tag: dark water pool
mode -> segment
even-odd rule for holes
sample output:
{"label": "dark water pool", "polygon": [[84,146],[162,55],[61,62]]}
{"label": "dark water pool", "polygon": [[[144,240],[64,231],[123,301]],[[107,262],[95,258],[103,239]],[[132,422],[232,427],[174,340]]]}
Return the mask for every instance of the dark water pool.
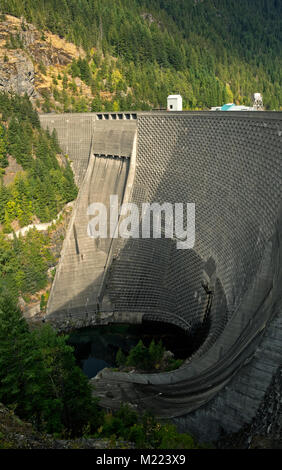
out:
{"label": "dark water pool", "polygon": [[75,348],[75,356],[78,364],[89,378],[93,377],[101,370],[106,367],[116,367],[115,358],[120,347],[126,355],[138,342],[140,338],[147,347],[153,339],[157,342],[161,340],[166,349],[174,353],[175,359],[184,359],[190,356],[203,342],[206,337],[208,330],[208,326],[200,325],[194,329],[193,334],[187,334],[181,329],[170,324],[166,324],[157,322],[144,322],[139,325],[112,325],[80,329],[74,332],[70,336],[69,343]]}

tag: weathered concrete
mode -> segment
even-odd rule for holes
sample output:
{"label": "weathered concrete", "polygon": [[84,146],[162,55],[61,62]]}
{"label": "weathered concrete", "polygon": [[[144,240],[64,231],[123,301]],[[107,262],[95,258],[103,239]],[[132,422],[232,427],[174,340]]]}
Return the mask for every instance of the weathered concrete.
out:
{"label": "weathered concrete", "polygon": [[71,162],[77,184],[80,188],[88,166],[90,155],[97,154],[128,157],[131,155],[134,135],[136,131],[136,121],[118,120],[98,120],[96,114],[92,113],[62,114],[54,114],[50,113],[40,115],[41,124],[44,128],[48,128],[50,132],[55,128],[57,132],[60,144],[64,153],[67,154]]}
{"label": "weathered concrete", "polygon": [[[207,281],[214,294],[211,312],[211,330],[204,344],[191,360],[178,370],[170,373],[144,375],[115,373],[104,370],[94,382],[103,406],[116,407],[123,401],[129,401],[140,409],[149,408],[160,417],[174,419],[181,429],[189,430],[203,439],[217,438],[221,428],[234,432],[253,418],[277,368],[282,362],[281,342],[282,338],[281,320],[282,314],[281,284],[282,280],[282,157],[281,152],[282,120],[281,113],[239,112],[235,114],[185,113],[137,113],[137,155],[130,201],[140,204],[144,202],[196,202],[196,242],[194,250],[177,250],[173,240],[129,240],[105,241],[111,255],[106,262],[107,270],[101,268],[105,259],[101,260],[99,273],[86,267],[74,268],[81,274],[66,278],[65,288],[55,294],[60,285],[59,276],[55,282],[49,306],[59,305],[51,311],[62,326],[67,317],[64,305],[87,297],[84,293],[100,299],[95,311],[85,311],[85,303],[78,303],[76,315],[85,319],[90,316],[89,323],[97,323],[97,314],[101,304],[109,321],[121,321],[127,318],[139,321],[143,318],[178,324],[184,328],[203,319],[207,299],[200,282]],[[112,189],[111,182],[103,187],[99,185],[99,176],[90,177],[92,161],[91,156],[86,177],[80,192],[76,215],[78,225],[88,223],[79,215],[85,207],[84,199],[93,202],[89,189],[93,183],[98,185],[99,198],[107,197]],[[114,154],[114,148],[108,133],[114,124],[110,120],[102,119],[96,141],[94,130],[92,147],[100,154]],[[83,251],[86,245],[90,264],[99,262],[99,254],[92,257],[90,244],[81,236]],[[131,126],[132,121],[120,124],[121,133],[112,139],[121,142],[125,124]],[[69,294],[67,287],[71,285],[74,290],[78,284],[80,292]],[[61,265],[66,266],[64,250]],[[86,115],[85,122],[96,118]],[[68,233],[74,232],[72,224]]]}
{"label": "weathered concrete", "polygon": [[55,127],[57,132],[60,145],[64,153],[67,154],[71,162],[75,177],[76,182],[80,187],[86,172],[91,152],[91,147],[94,129],[94,123],[96,119],[96,115],[91,113],[63,114],[58,115],[49,113],[50,114],[41,114],[40,117],[41,124],[44,128],[48,128],[51,133]]}
{"label": "weathered concrete", "polygon": [[[136,129],[136,122],[128,123],[122,121],[108,122],[95,120],[95,116],[86,115],[87,133],[82,130],[83,156],[86,165],[87,145],[89,155],[87,171],[83,176],[83,166],[79,164],[79,152],[76,147],[72,147],[72,157],[77,169],[77,175],[82,181],[80,190],[63,249],[48,303],[47,318],[55,324],[61,326],[62,322],[66,328],[83,325],[86,320],[91,323],[100,323],[113,321],[114,315],[114,307],[105,294],[101,298],[101,293],[105,278],[105,274],[111,263],[113,248],[113,241],[110,236],[110,223],[108,219],[108,238],[102,239],[94,239],[89,236],[87,228],[93,214],[88,214],[89,205],[95,202],[102,203],[109,209],[110,195],[114,194],[118,196],[120,203],[128,199],[128,189],[133,184],[126,186],[130,162],[129,158],[134,152],[134,148]],[[66,127],[73,126],[76,121],[76,116],[63,116],[67,121]],[[64,125],[61,117],[59,128],[60,133],[63,133]],[[44,115],[44,124],[48,125],[47,115]],[[102,138],[106,145],[102,149]],[[94,124],[90,131],[90,123]],[[54,125],[56,120],[51,118]],[[69,145],[65,140],[64,145]]]}

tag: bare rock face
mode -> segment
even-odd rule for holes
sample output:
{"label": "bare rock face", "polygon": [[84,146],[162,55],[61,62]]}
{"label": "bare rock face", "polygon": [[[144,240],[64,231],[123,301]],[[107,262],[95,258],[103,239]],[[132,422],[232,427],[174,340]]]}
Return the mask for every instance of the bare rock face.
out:
{"label": "bare rock face", "polygon": [[43,67],[58,67],[57,73],[72,62],[73,58],[85,55],[83,51],[72,44],[54,34],[47,32],[43,33],[36,29],[32,24],[28,23],[21,18],[17,18],[9,15],[5,15],[5,19],[0,21],[0,92],[2,91],[22,95],[26,93],[30,98],[40,98],[43,90],[49,93],[50,83],[50,77],[47,75],[55,73],[53,69],[44,71]]}
{"label": "bare rock face", "polygon": [[32,61],[27,57],[27,55],[19,51],[13,51],[13,61],[8,61],[7,63],[1,64],[2,66],[0,69],[0,91],[16,93],[22,95],[26,93],[30,97],[36,98],[38,95],[34,87],[35,73]]}

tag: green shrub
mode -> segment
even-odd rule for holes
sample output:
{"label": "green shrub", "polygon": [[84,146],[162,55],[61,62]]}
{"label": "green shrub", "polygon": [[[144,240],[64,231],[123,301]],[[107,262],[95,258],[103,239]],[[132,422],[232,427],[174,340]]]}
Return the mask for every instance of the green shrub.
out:
{"label": "green shrub", "polygon": [[146,370],[150,369],[152,366],[152,361],[148,348],[145,347],[141,339],[134,348],[131,349],[126,361],[126,365]]}
{"label": "green shrub", "polygon": [[123,353],[121,349],[119,349],[116,355],[116,363],[119,367],[125,365],[126,361],[126,357],[124,353]]}
{"label": "green shrub", "polygon": [[1,292],[0,299],[0,400],[4,405],[15,405],[15,412],[23,419],[31,421],[38,429],[42,429],[50,433],[68,433],[73,436],[81,435],[86,428],[94,433],[103,421],[103,414],[97,405],[97,399],[92,398],[91,388],[87,378],[76,364],[72,348],[66,344],[67,337],[57,335],[50,325],[46,325],[31,332],[21,313],[10,296]]}
{"label": "green shrub", "polygon": [[125,356],[121,350],[118,351],[116,358],[117,365],[120,366],[127,365],[125,366],[133,367],[144,370],[151,370],[158,369],[162,360],[164,355],[165,349],[162,344],[162,340],[155,344],[154,338],[147,348],[143,343],[141,339],[136,346],[131,349],[127,358]]}

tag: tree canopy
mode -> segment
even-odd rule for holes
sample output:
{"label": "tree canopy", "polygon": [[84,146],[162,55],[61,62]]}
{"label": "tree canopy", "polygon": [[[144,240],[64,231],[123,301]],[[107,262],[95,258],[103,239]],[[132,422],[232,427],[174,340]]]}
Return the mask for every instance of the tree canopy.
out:
{"label": "tree canopy", "polygon": [[[87,59],[79,59],[79,63],[73,65],[72,72],[81,78],[95,90],[102,90],[102,81],[106,79],[110,90],[114,90],[117,94],[108,106],[112,110],[115,102],[121,108],[146,109],[152,107],[165,106],[167,94],[178,92],[183,95],[186,109],[200,109],[222,104],[229,100],[229,86],[235,102],[248,105],[254,92],[261,92],[267,109],[280,109],[282,105],[281,84],[281,59],[282,3],[277,0],[209,0],[202,1],[188,0],[79,0],[66,0],[58,2],[54,0],[1,0],[1,10],[5,13],[22,16],[44,31],[48,29],[84,48],[87,53]],[[108,56],[116,57],[115,68],[122,74],[119,79],[116,71],[100,58]],[[93,49],[99,53],[89,68]],[[106,107],[107,103],[100,103],[93,101],[93,110],[100,106]],[[133,103],[129,99],[128,88],[132,91]]]}
{"label": "tree canopy", "polygon": [[[60,165],[56,154],[61,153],[55,132],[51,134],[41,128],[37,113],[33,108],[28,97],[10,96],[0,92],[0,112],[3,116],[0,120],[0,224],[3,224],[4,231],[11,232],[11,223],[16,219],[21,227],[30,224],[34,215],[42,222],[49,222],[54,218],[66,203],[76,198],[77,192],[69,162],[65,159],[65,165]],[[24,171],[19,172],[11,185],[5,186],[2,177],[8,164],[8,155],[14,158]]]}

